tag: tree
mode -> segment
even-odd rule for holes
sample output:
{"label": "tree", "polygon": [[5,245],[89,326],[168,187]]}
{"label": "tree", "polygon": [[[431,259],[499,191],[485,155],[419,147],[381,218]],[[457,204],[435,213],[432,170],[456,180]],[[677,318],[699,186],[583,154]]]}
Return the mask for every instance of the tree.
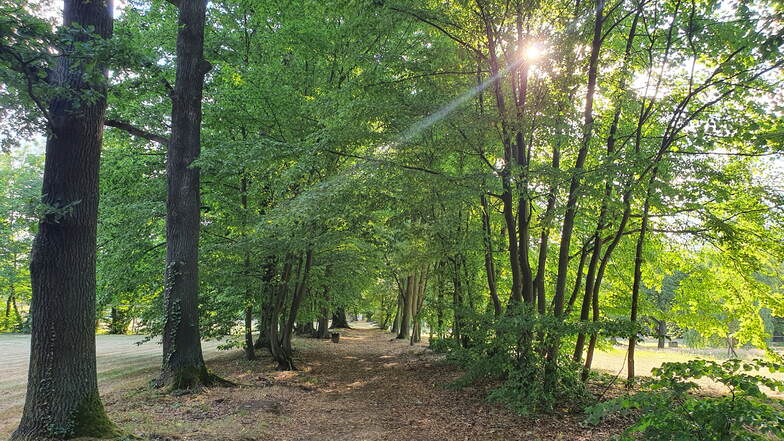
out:
{"label": "tree", "polygon": [[181,0],[174,2],[179,11],[179,28],[177,40],[176,79],[172,94],[172,127],[167,156],[167,171],[168,183],[166,240],[167,246],[164,297],[165,322],[163,332],[163,365],[158,384],[173,389],[191,389],[213,383],[214,378],[208,372],[202,356],[198,306],[199,281],[198,254],[200,219],[200,188],[199,169],[193,162],[198,158],[201,148],[202,93],[205,75],[212,67],[203,56],[204,34],[207,0]]}
{"label": "tree", "polygon": [[[112,2],[95,2],[80,0],[65,0],[63,12],[63,29],[70,37],[70,42],[61,47],[57,62],[47,74],[49,86],[63,91],[50,99],[45,114],[50,132],[47,138],[41,207],[43,211],[32,248],[30,270],[32,290],[31,313],[32,319],[30,364],[25,405],[20,425],[11,437],[15,440],[83,437],[110,437],[117,434],[117,429],[106,416],[98,391],[95,359],[96,229],[98,210],[98,173],[106,103],[106,71],[101,47],[112,34]],[[88,62],[93,56],[99,61],[95,66]]]}

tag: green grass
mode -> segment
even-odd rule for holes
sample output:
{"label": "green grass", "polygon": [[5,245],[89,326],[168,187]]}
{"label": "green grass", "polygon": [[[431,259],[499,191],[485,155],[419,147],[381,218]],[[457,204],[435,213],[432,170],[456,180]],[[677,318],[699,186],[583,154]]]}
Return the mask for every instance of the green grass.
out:
{"label": "green grass", "polygon": [[[659,367],[665,362],[684,362],[696,359],[702,359],[720,361],[728,358],[726,349],[707,349],[673,348],[657,349],[655,345],[644,345],[638,347],[635,352],[635,375],[640,376],[650,376],[652,369]],[[594,354],[593,368],[625,379],[627,375],[627,346],[614,346],[600,350]],[[763,351],[755,350],[740,349],[735,351],[740,358],[744,359],[763,358]],[[716,392],[724,392],[721,386],[708,380],[701,380],[697,382],[707,391]],[[764,372],[765,375],[784,381],[784,373],[776,373]],[[784,393],[771,391],[769,395],[784,398]]]}

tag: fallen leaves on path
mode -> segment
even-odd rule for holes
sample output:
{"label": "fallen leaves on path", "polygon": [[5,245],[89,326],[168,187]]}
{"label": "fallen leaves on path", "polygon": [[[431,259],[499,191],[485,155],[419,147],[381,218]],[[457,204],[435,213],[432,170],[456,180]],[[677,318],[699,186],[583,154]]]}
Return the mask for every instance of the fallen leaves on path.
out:
{"label": "fallen leaves on path", "polygon": [[373,329],[341,330],[340,344],[333,344],[328,340],[296,339],[298,372],[276,372],[268,358],[250,362],[238,357],[225,357],[209,366],[222,376],[238,383],[235,388],[212,388],[200,394],[176,397],[155,392],[144,387],[108,396],[105,400],[110,416],[126,430],[146,439],[164,441],[182,440],[253,441],[338,441],[547,440],[604,440],[619,430],[614,427],[581,427],[579,415],[551,415],[535,417],[522,417],[497,404],[486,402],[486,390],[478,386],[458,390],[446,387],[460,376],[460,370],[447,364],[423,346],[392,339],[389,333]]}

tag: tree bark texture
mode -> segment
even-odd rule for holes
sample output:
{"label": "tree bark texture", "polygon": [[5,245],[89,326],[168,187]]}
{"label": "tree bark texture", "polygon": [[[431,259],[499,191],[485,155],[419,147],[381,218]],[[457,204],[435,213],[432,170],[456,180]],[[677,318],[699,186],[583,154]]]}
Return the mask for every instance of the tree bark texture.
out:
{"label": "tree bark texture", "polygon": [[[72,54],[74,47],[65,50],[47,80],[54,87],[61,87],[79,95],[91,93],[95,100],[56,97],[49,103],[47,115],[51,131],[47,140],[42,193],[47,212],[41,220],[32,248],[30,267],[32,294],[30,310],[32,318],[30,361],[25,403],[20,424],[11,437],[13,441],[84,437],[113,437],[119,433],[107,417],[98,393],[95,356],[96,236],[99,191],[98,180],[101,145],[106,106],[105,65],[96,66],[103,74],[97,83],[86,83],[91,76]],[[75,25],[93,29],[93,33],[81,32],[75,36],[80,45],[111,38],[113,1],[99,2],[80,0],[65,0],[64,5],[64,27]]]}
{"label": "tree bark texture", "polygon": [[204,362],[200,342],[198,301],[199,303],[198,251],[200,224],[200,180],[199,169],[191,165],[200,155],[200,133],[202,113],[202,95],[205,74],[210,70],[210,64],[203,58],[203,48],[206,5],[206,0],[181,0],[177,3],[179,10],[179,28],[176,47],[176,78],[172,96],[172,129],[167,158],[168,191],[166,224],[167,240],[166,269],[164,296],[165,318],[163,338],[163,363],[158,385],[174,389],[191,389],[212,382]]}

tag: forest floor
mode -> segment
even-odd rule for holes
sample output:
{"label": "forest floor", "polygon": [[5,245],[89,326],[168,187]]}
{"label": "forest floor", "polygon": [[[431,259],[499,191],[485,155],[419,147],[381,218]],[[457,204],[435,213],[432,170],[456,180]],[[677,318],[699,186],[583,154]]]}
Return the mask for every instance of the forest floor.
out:
{"label": "forest floor", "polygon": [[[148,387],[160,364],[160,346],[153,343],[137,346],[138,336],[99,336],[97,340],[100,389],[109,415],[125,432],[149,441],[293,441],[297,440],[366,441],[409,439],[413,441],[460,440],[603,440],[622,430],[622,421],[599,427],[581,426],[582,414],[566,411],[553,415],[527,417],[516,415],[501,405],[488,402],[486,386],[451,389],[450,384],[461,376],[460,370],[426,348],[424,344],[411,345],[360,321],[350,330],[341,330],[340,343],[302,338],[295,339],[297,372],[277,372],[266,351],[260,351],[261,359],[246,361],[241,351],[219,352],[215,341],[202,344],[210,369],[239,385],[231,388],[209,388],[198,394],[178,396],[162,393]],[[0,439],[6,439],[18,422],[23,402],[29,336],[0,336]],[[650,374],[648,369],[672,358],[682,361],[673,351],[645,349],[640,374]],[[614,374],[624,362],[623,350],[608,349],[597,356],[598,367]],[[696,358],[692,353],[682,357]]]}
{"label": "forest floor", "polygon": [[524,419],[500,405],[487,402],[485,391],[478,388],[453,389],[447,386],[462,375],[456,367],[443,363],[440,356],[426,349],[423,344],[411,345],[364,323],[353,323],[354,329],[341,329],[340,343],[334,344],[328,340],[296,339],[298,372],[277,372],[266,353],[261,360],[250,362],[239,356],[224,358],[209,364],[215,372],[239,384],[235,388],[212,388],[201,394],[178,397],[150,391],[143,383],[125,392],[110,394],[104,398],[110,415],[122,428],[143,438],[158,441],[182,440],[253,441],[312,441],[454,440],[603,440],[619,429],[610,427],[585,428],[580,425],[582,415],[572,414]]}
{"label": "forest floor", "polygon": [[[442,362],[440,357],[424,347],[395,339],[388,333],[358,322],[358,329],[342,330],[338,345],[326,340],[296,339],[298,372],[277,372],[267,354],[257,361],[246,361],[238,350],[215,357],[208,364],[214,372],[237,383],[237,387],[208,389],[199,394],[178,396],[163,394],[147,386],[157,366],[118,378],[100,380],[104,403],[111,418],[127,433],[152,441],[283,441],[308,440],[351,441],[410,440],[415,441],[458,440],[602,440],[619,431],[617,427],[581,427],[581,415],[570,413],[539,417],[522,417],[486,400],[486,391],[478,387],[454,389],[447,386],[462,375],[456,367]],[[5,439],[18,421],[20,409],[15,407],[0,415],[0,439]],[[0,367],[9,368],[4,359]]]}

